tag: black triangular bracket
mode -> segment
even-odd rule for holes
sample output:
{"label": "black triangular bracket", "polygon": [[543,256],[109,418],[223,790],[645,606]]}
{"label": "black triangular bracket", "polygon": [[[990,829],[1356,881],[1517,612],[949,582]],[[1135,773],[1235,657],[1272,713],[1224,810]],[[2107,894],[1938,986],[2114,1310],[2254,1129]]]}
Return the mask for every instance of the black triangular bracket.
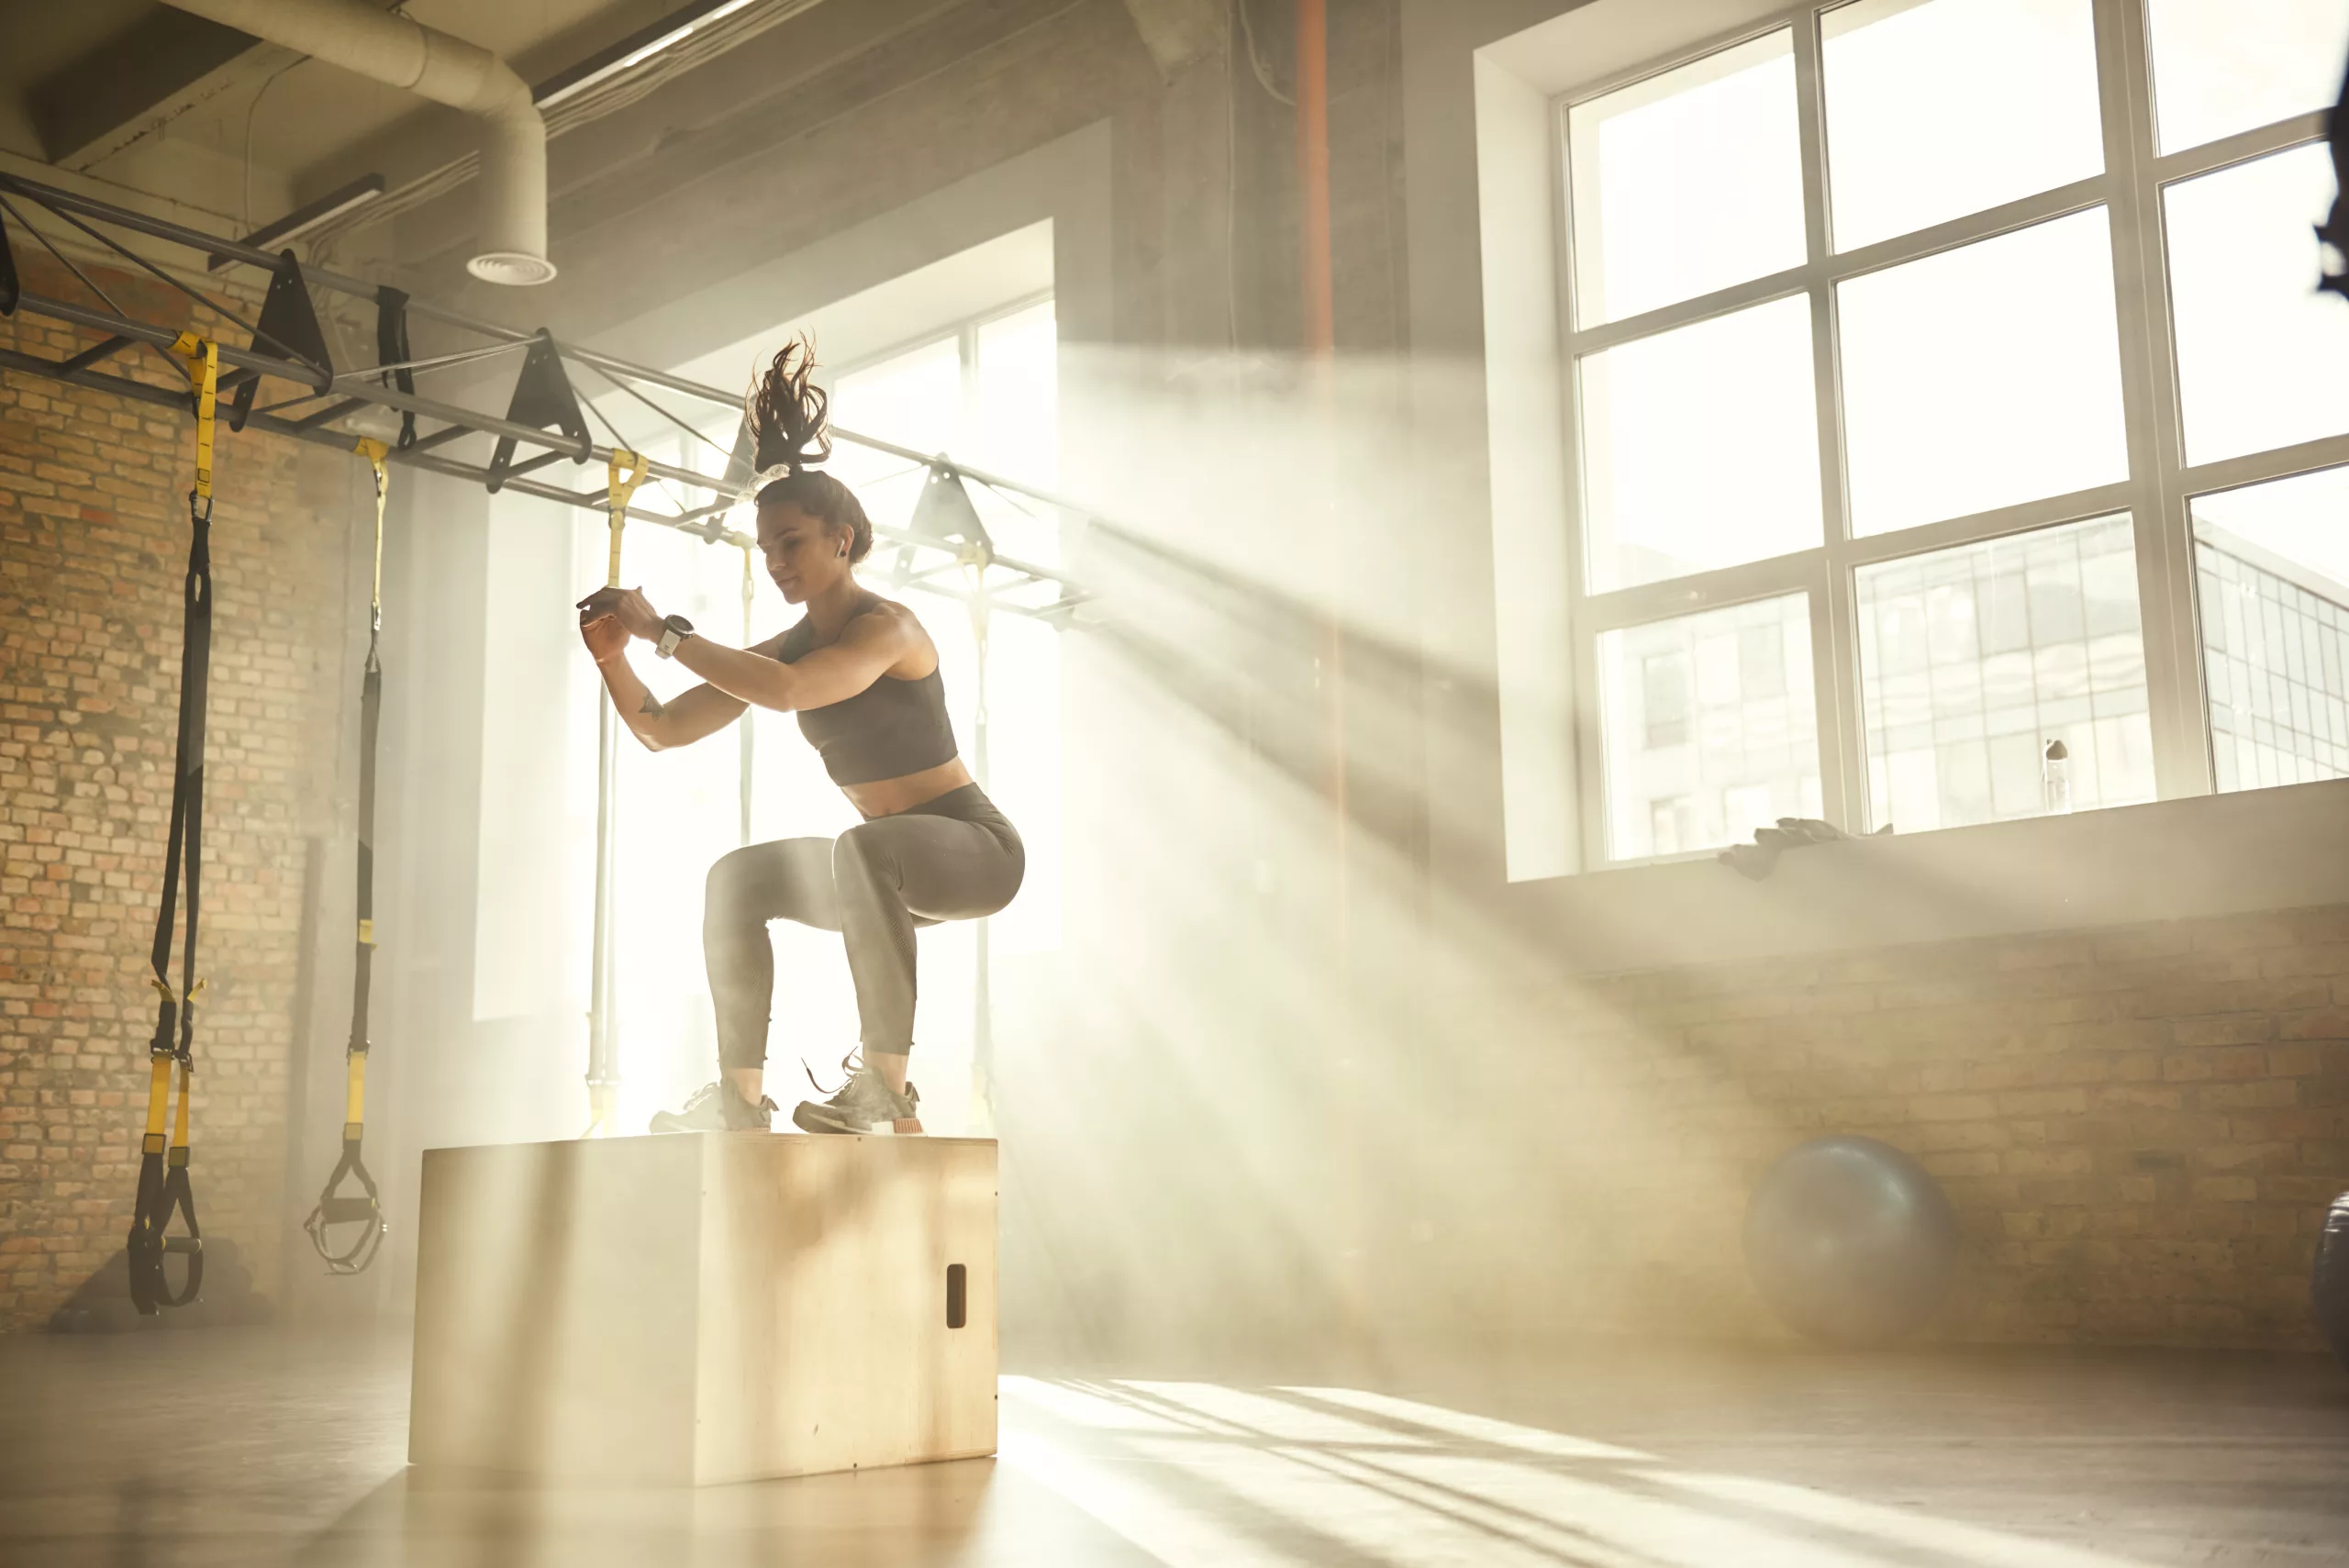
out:
{"label": "black triangular bracket", "polygon": [[727,494],[740,494],[748,491],[757,474],[755,464],[756,439],[747,417],[741,421],[727,463],[723,484]]}
{"label": "black triangular bracket", "polygon": [[21,295],[20,284],[11,244],[4,217],[0,217],[0,317],[13,316]]}
{"label": "black triangular bracket", "polygon": [[[720,494],[730,498],[747,497],[756,488],[757,472],[755,466],[756,439],[747,416],[740,424],[719,485]],[[726,515],[721,513],[711,517],[703,528],[703,536],[711,542],[720,541],[726,531]]]}
{"label": "black triangular bracket", "polygon": [[[254,352],[306,365],[332,382],[333,367],[299,263],[291,250],[281,251],[265,296],[251,346]],[[253,407],[262,377],[259,372],[241,369],[221,379],[220,390],[235,389],[228,424],[232,431],[242,431]]]}
{"label": "black triangular bracket", "polygon": [[2326,139],[2335,178],[2336,195],[2324,222],[2315,228],[2320,244],[2318,293],[2330,292],[2349,299],[2349,74],[2344,74],[2342,89],[2325,117]]}
{"label": "black triangular bracket", "polygon": [[[573,462],[584,462],[591,443],[585,421],[550,331],[541,328],[527,350],[506,417],[509,422],[540,429],[552,426],[579,444],[579,452]],[[485,487],[493,495],[502,488],[517,446],[516,437],[499,437],[489,465]]]}
{"label": "black triangular bracket", "polygon": [[2334,206],[2326,222],[2313,228],[2320,244],[2318,293],[2331,292],[2349,299],[2349,270],[2334,271],[2336,263],[2349,269],[2349,199],[2337,198]]}
{"label": "black triangular bracket", "polygon": [[963,475],[941,456],[931,462],[924,487],[916,503],[908,523],[909,532],[943,544],[977,549],[983,560],[991,560],[995,552],[992,539],[980,518]]}

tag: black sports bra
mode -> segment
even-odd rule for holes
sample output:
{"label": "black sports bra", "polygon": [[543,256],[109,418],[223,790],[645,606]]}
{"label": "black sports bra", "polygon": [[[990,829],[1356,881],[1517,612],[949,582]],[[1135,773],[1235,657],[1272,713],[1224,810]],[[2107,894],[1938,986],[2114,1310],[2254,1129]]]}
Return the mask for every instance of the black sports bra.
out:
{"label": "black sports bra", "polygon": [[[818,751],[829,776],[839,785],[859,784],[918,773],[951,762],[959,754],[945,704],[941,672],[935,668],[929,674],[910,681],[884,674],[857,695],[825,706],[798,710],[796,718],[803,736]],[[807,653],[814,631],[805,617],[786,633],[775,655],[783,663],[795,663]]]}

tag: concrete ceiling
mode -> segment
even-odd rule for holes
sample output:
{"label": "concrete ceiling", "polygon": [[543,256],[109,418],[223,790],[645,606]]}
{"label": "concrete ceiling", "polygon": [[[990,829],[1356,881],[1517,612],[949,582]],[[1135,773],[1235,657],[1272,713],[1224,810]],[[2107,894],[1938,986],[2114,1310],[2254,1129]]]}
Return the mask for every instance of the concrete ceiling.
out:
{"label": "concrete ceiling", "polygon": [[[249,233],[362,176],[381,176],[386,195],[313,233],[304,253],[359,271],[434,267],[469,242],[472,203],[441,199],[470,184],[478,131],[463,115],[148,0],[0,0],[0,167],[43,178],[45,169],[77,174],[92,194],[169,204],[174,216],[225,233]],[[756,0],[624,76],[549,110],[554,197],[628,207],[647,178],[678,179],[742,153],[748,137],[793,135],[841,111],[824,78],[834,65],[850,71],[849,99],[901,72],[845,61],[905,55],[905,72],[936,71],[955,48],[986,48],[1042,18],[1118,16],[1166,76],[1221,47],[1222,0]],[[499,53],[527,82],[542,83],[658,25],[691,0],[405,0],[404,14]]]}
{"label": "concrete ceiling", "polygon": [[[415,132],[427,133],[452,116],[396,89],[299,57],[150,0],[0,0],[0,152],[143,190],[169,193],[240,223],[265,223],[316,190],[315,171],[345,168]],[[404,14],[498,52],[528,81],[540,81],[658,21],[682,0],[408,0]]]}
{"label": "concrete ceiling", "polygon": [[1163,74],[1170,78],[1177,72],[1223,47],[1229,18],[1226,0],[1124,0],[1125,7]]}

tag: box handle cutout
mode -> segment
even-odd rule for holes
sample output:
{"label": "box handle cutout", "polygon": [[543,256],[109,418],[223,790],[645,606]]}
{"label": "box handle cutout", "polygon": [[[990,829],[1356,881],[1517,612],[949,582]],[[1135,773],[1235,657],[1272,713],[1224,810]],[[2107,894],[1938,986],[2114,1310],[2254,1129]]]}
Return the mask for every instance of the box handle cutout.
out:
{"label": "box handle cutout", "polygon": [[946,1325],[951,1330],[963,1328],[967,1320],[967,1271],[963,1264],[954,1263],[948,1266],[946,1273]]}

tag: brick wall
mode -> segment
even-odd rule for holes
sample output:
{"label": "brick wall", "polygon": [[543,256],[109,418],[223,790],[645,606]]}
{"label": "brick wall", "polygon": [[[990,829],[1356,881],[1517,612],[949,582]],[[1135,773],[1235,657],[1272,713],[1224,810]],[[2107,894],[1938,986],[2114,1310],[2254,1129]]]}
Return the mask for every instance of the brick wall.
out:
{"label": "brick wall", "polygon": [[[172,410],[0,372],[0,1330],[36,1324],[119,1247],[128,1226],[156,998],[144,983],[170,812],[193,420]],[[350,508],[341,459],[222,427],[213,538],[216,591],[202,973],[210,984],[198,1019],[194,1168],[198,1211],[207,1235],[234,1238],[252,1260],[263,1290],[274,1288],[282,1228],[293,1013],[304,902],[303,836],[331,825],[343,664]],[[184,299],[147,279],[95,268],[106,292],[149,319],[185,322]],[[94,338],[22,315],[0,322],[0,342],[54,358]],[[19,243],[28,289],[75,298],[80,285]],[[114,367],[169,385],[170,368],[142,350]]]}
{"label": "brick wall", "polygon": [[[1911,1152],[1940,1178],[1961,1218],[1965,1263],[1941,1334],[1952,1340],[2315,1348],[2307,1286],[2314,1238],[2326,1203],[2349,1184],[2349,906],[1627,974],[1563,984],[1525,1002],[1539,1023],[1537,1048],[1511,1057],[1509,1103],[1456,1174],[1426,1166],[1464,1225],[1454,1312],[1499,1314],[1497,1328],[1591,1327],[1744,1337],[1779,1333],[1746,1281],[1738,1235],[1746,1196],[1767,1163],[1798,1140],[1831,1133],[1863,1133]],[[1498,1291],[1487,1262],[1503,1228],[1553,1275],[1530,1292]]]}

